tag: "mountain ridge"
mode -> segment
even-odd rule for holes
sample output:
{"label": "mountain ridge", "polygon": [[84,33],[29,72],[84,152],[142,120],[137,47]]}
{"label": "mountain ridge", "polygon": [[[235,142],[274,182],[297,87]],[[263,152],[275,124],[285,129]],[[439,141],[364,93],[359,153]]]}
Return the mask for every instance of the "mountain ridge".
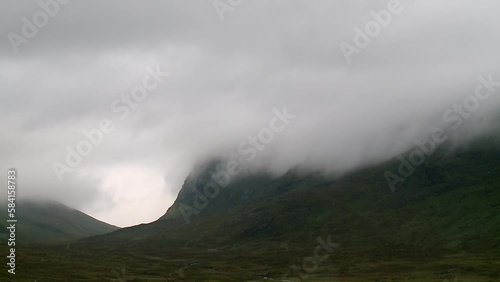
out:
{"label": "mountain ridge", "polygon": [[[391,233],[402,219],[393,217],[391,213],[403,211],[409,215],[413,215],[415,222],[406,223],[406,227],[426,238],[431,226],[425,227],[426,219],[432,219],[464,229],[465,225],[452,222],[458,214],[445,207],[444,199],[474,204],[469,200],[463,200],[471,194],[483,203],[488,199],[474,192],[494,195],[495,199],[500,198],[496,184],[498,173],[491,174],[491,170],[500,167],[499,151],[497,147],[484,150],[474,145],[454,151],[442,150],[437,152],[418,168],[399,191],[392,193],[383,176],[384,172],[398,166],[398,162],[394,160],[352,173],[340,179],[334,180],[317,176],[299,177],[292,172],[278,178],[263,174],[244,177],[235,180],[196,214],[191,215],[192,222],[187,225],[180,211],[181,205],[192,205],[189,190],[210,180],[209,169],[195,178],[188,177],[177,199],[164,216],[154,223],[121,230],[110,235],[134,245],[148,240],[169,242],[178,247],[200,246],[229,248],[245,244],[238,244],[238,240],[242,239],[257,246],[261,243],[301,240],[311,240],[312,234],[293,233],[289,221],[297,220],[309,229],[338,234],[343,245],[376,246],[383,244],[411,244],[418,236],[407,232],[399,233],[397,241]],[[445,237],[456,238],[462,236],[461,232],[447,230],[442,237],[417,240],[417,246],[424,248],[441,248],[457,251],[465,250],[471,242],[457,241],[445,243]],[[480,251],[500,248],[500,244],[493,239],[494,245],[475,244]],[[494,216],[498,224],[491,226],[495,234],[500,234],[500,217]],[[132,234],[143,233],[132,240],[126,235],[130,230]],[[485,178],[478,187],[474,182],[479,177]],[[368,232],[363,230],[370,230],[377,240],[371,240]],[[479,171],[486,168],[490,170],[489,175]],[[385,222],[391,226],[384,228],[379,222]],[[440,204],[442,211],[432,212]],[[444,217],[448,213],[452,213],[454,217]],[[492,206],[493,211],[498,212],[498,208]],[[354,232],[355,236],[349,236],[349,232]],[[468,177],[470,171],[476,174]],[[490,163],[480,163],[486,160]]]}

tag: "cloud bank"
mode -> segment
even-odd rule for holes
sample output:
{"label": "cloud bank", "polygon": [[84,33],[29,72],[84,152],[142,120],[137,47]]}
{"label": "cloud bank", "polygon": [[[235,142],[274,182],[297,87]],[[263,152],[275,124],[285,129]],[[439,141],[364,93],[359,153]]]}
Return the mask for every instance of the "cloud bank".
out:
{"label": "cloud bank", "polygon": [[[40,0],[44,3],[11,1],[0,4],[0,35],[0,124],[3,134],[0,144],[3,171],[15,166],[19,171],[19,197],[56,199],[115,225],[125,226],[154,220],[162,215],[174,200],[185,178],[196,163],[215,156],[240,156],[238,146],[250,136],[254,136],[270,124],[274,108],[283,109],[296,116],[285,129],[274,137],[247,167],[281,174],[294,167],[330,173],[342,173],[364,165],[377,163],[414,147],[414,138],[427,138],[435,127],[452,125],[442,115],[476,91],[479,77],[492,76],[494,81],[500,81],[499,57],[500,5],[497,1],[477,1],[458,5],[452,1],[400,1],[402,10],[348,62],[340,46],[344,42],[355,45],[358,27],[362,31],[374,18],[373,13],[387,9],[389,1],[242,1],[221,1],[230,7],[223,14],[223,21],[213,1],[57,1]],[[72,172],[65,173],[60,183],[53,169],[53,162],[65,163],[68,146],[75,148],[85,137],[82,131],[98,128],[101,121],[110,118],[115,127]],[[491,132],[498,122],[500,95],[499,90],[471,112],[458,136]],[[148,68],[158,67],[170,75],[132,108],[126,119],[118,118],[112,107],[113,101],[129,97],[148,73]],[[27,21],[42,21],[44,17],[34,18],[49,3],[58,3],[58,9],[33,36],[13,45],[12,34],[22,36]]]}

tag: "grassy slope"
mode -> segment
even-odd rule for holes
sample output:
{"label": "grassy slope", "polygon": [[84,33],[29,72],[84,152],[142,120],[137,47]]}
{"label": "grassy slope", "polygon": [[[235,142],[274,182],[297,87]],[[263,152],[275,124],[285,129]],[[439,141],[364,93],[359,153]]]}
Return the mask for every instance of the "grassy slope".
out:
{"label": "grassy slope", "polygon": [[[313,242],[317,236],[331,235],[346,248],[369,248],[388,245],[411,245],[419,248],[455,251],[480,252],[500,251],[500,152],[497,148],[481,149],[470,148],[452,154],[438,153],[421,166],[396,192],[391,193],[382,174],[388,169],[394,170],[398,163],[393,161],[355,173],[337,181],[330,181],[314,176],[302,178],[289,174],[275,180],[264,175],[238,180],[216,197],[200,215],[192,217],[192,224],[185,225],[175,203],[163,219],[156,223],[122,230],[105,237],[94,239],[118,247],[148,246],[152,243],[170,247],[243,248],[247,245],[254,250],[259,248],[266,249],[271,244]],[[189,193],[182,192],[178,200],[190,204]],[[202,187],[207,178],[203,177],[195,179],[197,187]],[[184,187],[190,187],[192,183],[188,181]]]}

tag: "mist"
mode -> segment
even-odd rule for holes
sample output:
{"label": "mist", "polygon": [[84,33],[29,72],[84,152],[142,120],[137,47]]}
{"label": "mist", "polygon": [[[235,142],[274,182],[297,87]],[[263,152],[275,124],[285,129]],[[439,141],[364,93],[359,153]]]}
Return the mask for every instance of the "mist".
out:
{"label": "mist", "polygon": [[[2,41],[0,45],[0,123],[3,133],[0,145],[3,172],[12,167],[19,170],[19,198],[56,200],[115,225],[126,226],[152,221],[162,216],[174,200],[184,180],[196,164],[213,158],[234,159],[246,170],[265,171],[277,176],[291,169],[340,175],[364,166],[377,164],[415,147],[415,139],[426,140],[436,128],[446,129],[455,142],[464,142],[478,136],[498,132],[500,108],[499,32],[498,1],[480,1],[459,4],[445,0],[428,2],[401,1],[399,11],[363,48],[356,47],[357,28],[363,31],[368,23],[375,20],[373,14],[388,9],[388,1],[307,1],[242,1],[235,5],[215,7],[212,1],[150,1],[145,5],[138,1],[109,1],[105,4],[95,1],[58,2],[59,11],[25,43],[11,40],[13,32],[22,37],[24,21],[42,9],[37,2],[3,2],[0,7]],[[90,146],[80,160],[70,157],[84,140]],[[360,49],[347,58],[341,47],[342,42]]]}

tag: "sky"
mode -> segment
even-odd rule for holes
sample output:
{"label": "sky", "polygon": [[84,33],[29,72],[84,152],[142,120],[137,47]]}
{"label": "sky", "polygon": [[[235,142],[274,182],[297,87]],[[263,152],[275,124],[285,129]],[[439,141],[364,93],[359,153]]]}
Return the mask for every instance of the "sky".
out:
{"label": "sky", "polygon": [[[293,168],[339,174],[393,157],[414,147],[416,138],[427,138],[436,127],[447,127],[463,138],[495,131],[500,107],[500,68],[500,25],[498,1],[470,1],[458,4],[453,0],[413,1],[322,1],[205,0],[149,1],[41,0],[39,1],[0,1],[0,156],[2,172],[15,167],[18,171],[18,199],[47,199],[59,201],[109,223],[122,227],[153,221],[162,216],[175,199],[186,177],[197,164],[213,157],[247,159],[240,165],[250,170],[263,170],[279,175]],[[459,114],[454,106],[465,102],[474,110]],[[250,150],[252,135],[265,140]],[[479,87],[484,99],[473,99]]]}

